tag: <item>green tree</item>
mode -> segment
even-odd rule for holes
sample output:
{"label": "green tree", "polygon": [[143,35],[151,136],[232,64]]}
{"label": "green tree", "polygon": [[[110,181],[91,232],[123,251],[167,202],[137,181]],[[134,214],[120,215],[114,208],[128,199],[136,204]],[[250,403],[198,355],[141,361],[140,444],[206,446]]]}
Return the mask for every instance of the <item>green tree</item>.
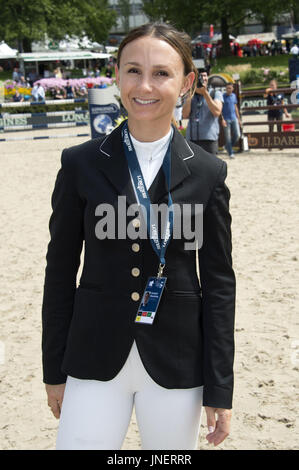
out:
{"label": "green tree", "polygon": [[61,1],[55,0],[0,0],[1,23],[0,24],[0,37],[6,41],[12,43],[16,43],[20,52],[31,52],[31,42],[38,40],[43,40],[46,35],[53,40],[58,40],[62,39],[67,35],[81,37],[86,34],[91,40],[101,42],[105,41],[108,35],[110,28],[115,24],[116,14],[113,10],[108,8],[108,0],[86,0],[82,1],[76,0],[72,1],[68,0]]}
{"label": "green tree", "polygon": [[291,14],[291,20],[294,26],[296,23],[298,26],[299,22],[299,0],[290,0],[289,3],[290,10]]}
{"label": "green tree", "polygon": [[262,21],[265,30],[269,29],[273,23],[277,15],[286,12],[292,13],[293,17],[293,21],[299,19],[299,0],[290,0],[284,3],[279,0],[271,0],[271,2],[264,0],[231,0],[215,0],[211,1],[195,0],[184,0],[184,2],[177,0],[143,0],[144,11],[151,19],[156,20],[169,21],[179,28],[184,30],[192,35],[196,31],[201,29],[203,24],[213,24],[221,30],[222,36],[222,54],[227,56],[230,52],[230,45],[229,34],[233,34],[244,24],[245,20],[254,14]]}
{"label": "green tree", "polygon": [[179,29],[183,30],[192,35],[195,32],[200,29],[203,23],[204,19],[201,9],[199,5],[203,4],[203,1],[195,0],[184,0],[183,5],[181,0],[143,0],[143,9],[146,15],[153,21],[160,20],[164,22],[170,22]]}
{"label": "green tree", "polygon": [[285,3],[280,0],[271,0],[271,2],[264,1],[258,0],[252,0],[250,7],[255,14],[258,20],[260,20],[263,25],[264,31],[267,32],[271,31],[271,29],[276,20],[278,20],[280,16],[284,13],[291,12],[291,7],[289,3]]}
{"label": "green tree", "polygon": [[118,4],[120,11],[122,21],[123,29],[123,30],[126,34],[129,30],[130,25],[129,24],[129,18],[131,10],[130,4],[130,0],[118,0]]}
{"label": "green tree", "polygon": [[229,50],[229,36],[230,32],[244,21],[248,14],[248,0],[213,0],[213,2],[209,2],[201,0],[185,0],[183,4],[178,0],[143,0],[144,10],[152,19],[157,20],[157,19],[168,20],[179,28],[184,30],[190,34],[201,29],[203,23],[218,25],[221,29],[222,34],[223,52],[228,54]]}

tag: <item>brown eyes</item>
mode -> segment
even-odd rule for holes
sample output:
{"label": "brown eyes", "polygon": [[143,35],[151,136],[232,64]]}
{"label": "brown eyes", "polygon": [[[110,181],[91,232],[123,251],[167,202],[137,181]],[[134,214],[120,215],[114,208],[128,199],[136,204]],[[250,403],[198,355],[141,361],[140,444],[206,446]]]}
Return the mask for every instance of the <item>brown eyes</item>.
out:
{"label": "brown eyes", "polygon": [[[155,75],[159,76],[168,77],[169,75],[167,71],[161,70],[157,70],[159,71],[155,72]],[[138,69],[134,68],[130,68],[129,70],[128,68],[128,73],[137,74],[141,74],[141,71]]]}

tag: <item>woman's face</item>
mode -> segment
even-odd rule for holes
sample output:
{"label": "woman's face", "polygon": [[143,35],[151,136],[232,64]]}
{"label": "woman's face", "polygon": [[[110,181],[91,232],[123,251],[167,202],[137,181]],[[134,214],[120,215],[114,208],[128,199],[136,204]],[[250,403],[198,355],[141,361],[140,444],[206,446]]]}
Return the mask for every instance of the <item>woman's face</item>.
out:
{"label": "woman's face", "polygon": [[161,123],[161,125],[170,125],[172,115],[179,95],[185,93],[191,86],[194,79],[194,74],[192,71],[188,76],[184,76],[184,68],[182,60],[179,54],[166,42],[157,38],[147,37],[143,37],[133,41],[125,46],[121,55],[119,68],[116,67],[116,77],[120,90],[122,102],[127,111],[130,124],[134,123]]}

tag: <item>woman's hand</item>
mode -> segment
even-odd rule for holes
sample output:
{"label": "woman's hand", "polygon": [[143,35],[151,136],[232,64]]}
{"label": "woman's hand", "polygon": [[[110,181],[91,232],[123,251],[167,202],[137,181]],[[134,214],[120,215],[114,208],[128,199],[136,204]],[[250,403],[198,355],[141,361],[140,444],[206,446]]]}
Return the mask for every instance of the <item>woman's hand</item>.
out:
{"label": "woman's hand", "polygon": [[[215,408],[206,406],[205,408],[207,417],[207,424],[209,432],[206,437],[206,438],[210,444],[214,444],[216,446],[223,442],[229,434],[230,430],[230,424],[232,413],[233,412],[229,409]],[[218,420],[216,420],[216,415],[218,415]]]}
{"label": "woman's hand", "polygon": [[65,387],[66,384],[52,385],[50,385],[46,384],[46,390],[48,397],[48,405],[51,409],[52,412],[55,417],[55,418],[59,419],[60,416],[63,399]]}

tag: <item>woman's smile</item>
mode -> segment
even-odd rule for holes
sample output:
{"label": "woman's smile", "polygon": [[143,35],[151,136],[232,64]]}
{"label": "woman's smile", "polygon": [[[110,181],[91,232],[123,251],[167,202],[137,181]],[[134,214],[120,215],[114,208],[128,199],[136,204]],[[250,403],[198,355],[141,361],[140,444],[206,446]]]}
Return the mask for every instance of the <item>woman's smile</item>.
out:
{"label": "woman's smile", "polygon": [[160,101],[157,99],[147,99],[137,98],[133,98],[134,102],[141,105],[146,105],[146,106],[150,105],[155,104]]}
{"label": "woman's smile", "polygon": [[121,101],[128,114],[128,122],[130,131],[134,137],[152,134],[154,141],[166,135],[170,128],[171,119],[179,96],[184,90],[185,82],[184,67],[183,62],[178,52],[165,41],[150,37],[143,37],[135,40],[124,47],[119,65],[116,69],[116,78],[120,89]]}

